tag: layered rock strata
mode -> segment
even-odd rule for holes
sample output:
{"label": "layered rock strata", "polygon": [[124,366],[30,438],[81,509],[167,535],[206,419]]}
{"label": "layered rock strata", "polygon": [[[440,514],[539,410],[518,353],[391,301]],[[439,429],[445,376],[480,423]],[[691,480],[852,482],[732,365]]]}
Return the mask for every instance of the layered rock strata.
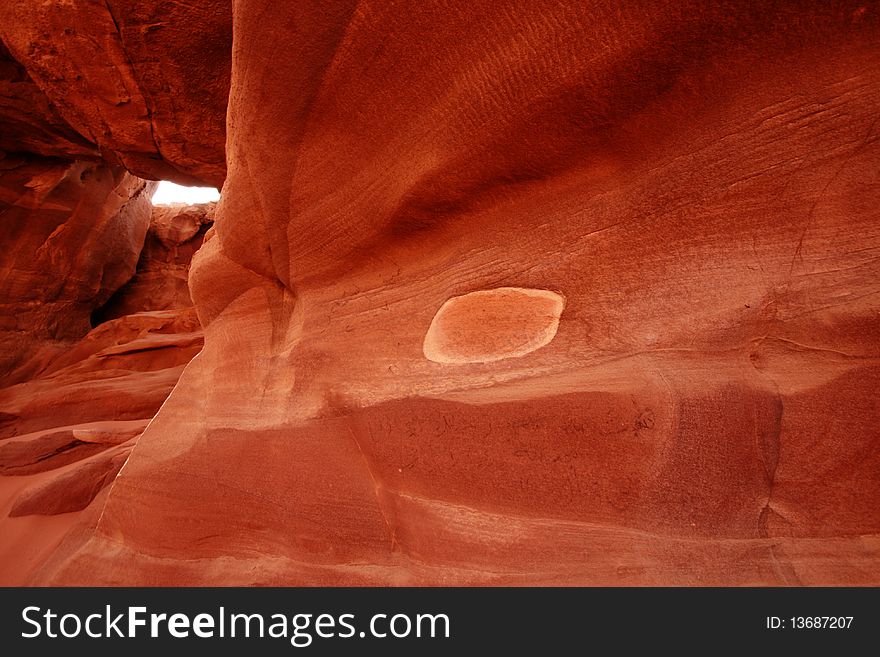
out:
{"label": "layered rock strata", "polygon": [[[2,39],[33,84],[53,106],[32,144],[57,133],[60,116],[87,144],[64,132],[59,149],[95,148],[109,163],[145,177],[226,181],[209,230],[187,279],[206,341],[114,477],[61,540],[61,526],[25,570],[30,584],[880,584],[880,414],[875,389],[880,372],[880,199],[877,107],[880,99],[880,10],[871,2],[658,2],[376,1],[340,2],[237,0],[231,4],[231,73],[226,117],[225,168],[217,161],[218,105],[154,82],[221,64],[222,57],[179,52],[182,12],[196,12],[205,27],[214,25],[207,2],[145,10],[114,0],[79,14],[67,3],[6,3],[25,25],[3,21]],[[39,407],[11,411],[21,425],[5,457],[14,469],[95,449]],[[41,484],[18,498],[17,511],[58,507],[51,486]],[[118,454],[107,450],[88,469],[95,486],[110,479]],[[107,44],[100,68],[84,60],[83,41]],[[79,408],[104,394],[95,384],[69,403]],[[184,330],[140,328],[176,341]],[[128,353],[138,364],[153,359],[140,347]],[[56,394],[58,382],[26,381]]]}

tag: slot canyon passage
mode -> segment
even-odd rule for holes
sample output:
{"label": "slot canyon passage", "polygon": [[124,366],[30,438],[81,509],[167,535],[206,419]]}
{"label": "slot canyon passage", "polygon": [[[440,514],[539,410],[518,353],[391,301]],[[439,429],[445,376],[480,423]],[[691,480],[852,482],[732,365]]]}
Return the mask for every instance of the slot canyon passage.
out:
{"label": "slot canyon passage", "polygon": [[[0,583],[39,585],[511,585],[878,585],[880,574],[880,2],[430,0],[91,2],[4,0],[0,13]],[[217,205],[152,207],[149,199],[158,180],[223,188]]]}

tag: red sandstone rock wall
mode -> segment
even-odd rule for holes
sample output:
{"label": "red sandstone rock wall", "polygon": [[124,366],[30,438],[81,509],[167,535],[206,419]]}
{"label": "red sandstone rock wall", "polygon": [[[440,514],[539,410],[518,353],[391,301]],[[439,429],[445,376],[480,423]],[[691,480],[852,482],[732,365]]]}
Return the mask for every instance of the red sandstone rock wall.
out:
{"label": "red sandstone rock wall", "polygon": [[[5,0],[0,6],[0,38],[35,86],[28,84],[28,98],[39,95],[39,103],[50,107],[51,112],[29,103],[26,121],[44,132],[46,122],[54,129],[60,117],[69,127],[61,127],[68,138],[36,152],[53,155],[70,153],[69,139],[114,164],[121,164],[138,176],[220,186],[225,175],[224,156],[225,107],[229,85],[229,61],[231,49],[230,3],[216,0],[197,0],[184,3],[147,3],[130,0],[108,0],[104,2],[73,3],[58,0],[36,3],[26,0]],[[4,120],[13,110],[0,100],[0,115]],[[0,92],[5,77],[0,67]]]}
{"label": "red sandstone rock wall", "polygon": [[179,205],[157,206],[152,209],[151,221],[138,262],[136,273],[100,310],[93,319],[103,321],[142,311],[167,310],[193,307],[193,303],[189,294],[188,279],[190,264],[194,254],[200,247],[213,222],[214,204],[183,206]]}
{"label": "red sandstone rock wall", "polygon": [[150,219],[152,184],[132,176],[123,169],[96,163],[25,157],[9,154],[0,158],[0,283],[0,383],[15,383],[30,375],[37,363],[22,371],[16,371],[40,347],[50,355],[54,343],[65,344],[86,334],[90,328],[90,315],[133,275]]}
{"label": "red sandstone rock wall", "polygon": [[[235,0],[225,185],[212,229],[194,259],[188,282],[205,335],[205,348],[188,366],[111,486],[88,507],[78,526],[31,563],[28,582],[67,584],[880,584],[880,408],[877,403],[880,216],[878,103],[880,99],[880,10],[875,3],[651,2],[279,2]],[[138,103],[81,112],[79,106],[113,95],[67,80],[79,70],[74,51],[60,65],[40,56],[70,10],[49,2],[6,45],[50,99],[75,89],[65,116],[100,117],[112,137],[90,140],[137,173],[159,175]],[[59,508],[48,484],[19,497],[16,509]],[[213,180],[200,163],[174,157],[174,168]],[[116,455],[90,469],[89,481],[106,482]],[[51,434],[41,437],[48,449],[67,438]],[[111,55],[112,70],[135,75]]]}
{"label": "red sandstone rock wall", "polygon": [[[41,221],[47,204],[27,209],[25,225],[3,235],[20,268],[27,253],[46,253],[26,271],[8,268],[4,281],[20,281],[20,287],[43,296],[36,301],[15,296],[5,287],[9,318],[20,318],[18,331],[6,331],[5,353],[19,361],[18,369],[0,385],[0,473],[0,584],[22,584],[57,547],[61,538],[102,508],[106,489],[124,463],[136,441],[176,383],[184,367],[202,347],[202,332],[184,284],[189,260],[207,226],[209,207],[154,208],[149,226],[151,210],[144,183],[124,173],[124,178],[137,181],[133,203],[139,211],[122,213],[111,222],[100,215],[100,206],[88,205],[91,184],[67,187],[67,206],[57,203],[54,207],[59,223],[51,239],[39,244],[39,232],[26,228]],[[108,288],[100,293],[89,287],[89,267],[121,272],[116,260],[125,257],[125,277],[108,275],[100,279]],[[120,247],[120,235],[125,227],[140,234],[140,248]],[[66,291],[74,290],[82,308],[51,287],[63,283]],[[62,215],[61,210],[74,205],[82,209],[72,216]],[[96,310],[93,305],[107,298],[114,292],[109,302]],[[116,193],[132,191],[126,187],[116,187]],[[83,169],[94,174],[94,164]],[[70,202],[79,193],[79,203]],[[55,329],[49,336],[45,326]]]}

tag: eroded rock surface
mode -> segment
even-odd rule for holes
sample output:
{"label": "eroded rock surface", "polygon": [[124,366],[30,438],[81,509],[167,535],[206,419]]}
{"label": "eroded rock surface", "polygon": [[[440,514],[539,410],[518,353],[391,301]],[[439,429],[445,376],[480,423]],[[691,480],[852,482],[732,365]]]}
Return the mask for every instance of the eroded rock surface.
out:
{"label": "eroded rock surface", "polygon": [[137,312],[189,308],[193,306],[188,287],[188,279],[190,264],[194,254],[201,245],[213,221],[214,203],[200,205],[180,206],[158,206],[153,208],[150,223],[134,276],[93,316],[93,321],[104,321]]}
{"label": "eroded rock surface", "polygon": [[455,297],[444,302],[433,319],[425,337],[423,349],[426,358],[438,363],[465,363],[488,362],[525,355],[548,344],[555,337],[565,303],[564,297],[552,291],[505,287],[491,290],[482,290]]}
{"label": "eroded rock surface", "polygon": [[[238,0],[232,6],[233,41],[225,178],[213,228],[194,257],[188,283],[206,339],[112,484],[93,497],[75,530],[35,553],[27,582],[60,584],[880,584],[880,411],[875,390],[880,380],[880,167],[880,11],[871,3],[658,2],[283,2]],[[173,169],[213,180],[207,157],[172,157],[164,144],[201,139],[151,110],[173,101],[142,77],[136,31],[141,9],[111,1],[118,31],[93,7],[94,36],[111,46],[110,79],[91,71],[75,82],[83,57],[58,31],[72,20],[66,4],[11,2],[28,20],[4,40],[12,54],[76,130],[135,173],[157,175],[156,153]],[[185,359],[185,330],[154,327],[157,310],[108,322],[132,321],[130,347],[104,343],[100,329],[54,377],[23,382],[35,392],[2,406],[8,441],[66,431],[41,406],[78,367],[102,382],[65,396],[70,413],[113,389],[102,373],[130,366],[137,399],[155,401]],[[24,508],[48,508],[52,487],[40,485],[22,498]],[[89,468],[78,499],[113,468],[103,463]],[[177,54],[145,41],[174,70]],[[118,404],[122,422],[134,396]],[[6,545],[28,540],[19,528]]]}
{"label": "eroded rock surface", "polygon": [[[208,208],[156,208],[135,275],[138,249],[119,248],[119,235],[103,233],[101,214],[86,214],[88,193],[79,188],[81,214],[66,220],[36,252],[47,254],[39,264],[25,259],[33,243],[18,239],[18,262],[31,265],[21,289],[44,293],[53,284],[64,290],[76,290],[83,299],[83,309],[56,293],[45,299],[63,298],[57,303],[28,301],[7,294],[13,317],[34,308],[43,323],[32,321],[27,334],[30,353],[12,351],[21,360],[14,377],[7,377],[0,393],[0,533],[9,540],[0,541],[0,583],[21,585],[56,548],[64,534],[89,521],[137,440],[177,382],[184,367],[201,350],[203,333],[188,295],[180,292],[180,277],[185,282],[188,260],[206,227]],[[82,291],[88,283],[89,266],[98,268],[110,254],[126,260],[127,285],[124,278],[98,277],[109,287],[105,293]],[[142,244],[147,227],[130,213],[114,223],[115,231],[137,220]],[[25,225],[15,233],[36,241],[40,236]],[[152,207],[147,199],[143,209],[148,222]],[[47,336],[44,326],[65,328]],[[91,330],[88,324],[101,314],[101,323]],[[39,222],[40,208],[26,217]],[[135,194],[139,199],[145,182],[141,182]],[[94,309],[112,293],[111,302]],[[80,260],[64,255],[80,252]],[[103,242],[106,252],[94,247]],[[6,280],[16,280],[14,271]]]}
{"label": "eroded rock surface", "polygon": [[[65,138],[37,151],[47,155],[70,155],[71,141],[141,177],[221,186],[224,176],[225,110],[229,86],[231,45],[230,2],[215,0],[192,0],[185,3],[145,3],[131,0],[73,3],[62,0],[35,3],[28,0],[8,0],[0,4],[0,39],[41,93],[39,103],[29,104],[21,119],[22,109],[0,102],[0,119],[26,124],[28,131],[62,130]],[[12,150],[32,150],[28,140],[17,138],[24,147]],[[59,116],[68,127],[58,126]],[[0,68],[0,92],[4,76]]]}
{"label": "eroded rock surface", "polygon": [[133,176],[121,168],[95,163],[7,155],[0,158],[0,241],[3,245],[0,256],[0,382],[8,385],[32,375],[33,369],[18,370],[41,346],[51,354],[54,343],[63,345],[84,335],[91,327],[91,313],[106,302],[134,273],[151,217],[150,195],[154,185]]}

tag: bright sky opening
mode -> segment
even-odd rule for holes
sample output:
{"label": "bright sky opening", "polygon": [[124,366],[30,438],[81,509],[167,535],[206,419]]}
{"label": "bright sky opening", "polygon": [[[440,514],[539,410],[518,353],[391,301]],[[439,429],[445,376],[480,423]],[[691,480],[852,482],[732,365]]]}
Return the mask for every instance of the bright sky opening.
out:
{"label": "bright sky opening", "polygon": [[219,200],[220,194],[216,188],[206,187],[191,187],[183,186],[167,181],[161,181],[158,186],[152,198],[153,205],[187,204],[200,204]]}

